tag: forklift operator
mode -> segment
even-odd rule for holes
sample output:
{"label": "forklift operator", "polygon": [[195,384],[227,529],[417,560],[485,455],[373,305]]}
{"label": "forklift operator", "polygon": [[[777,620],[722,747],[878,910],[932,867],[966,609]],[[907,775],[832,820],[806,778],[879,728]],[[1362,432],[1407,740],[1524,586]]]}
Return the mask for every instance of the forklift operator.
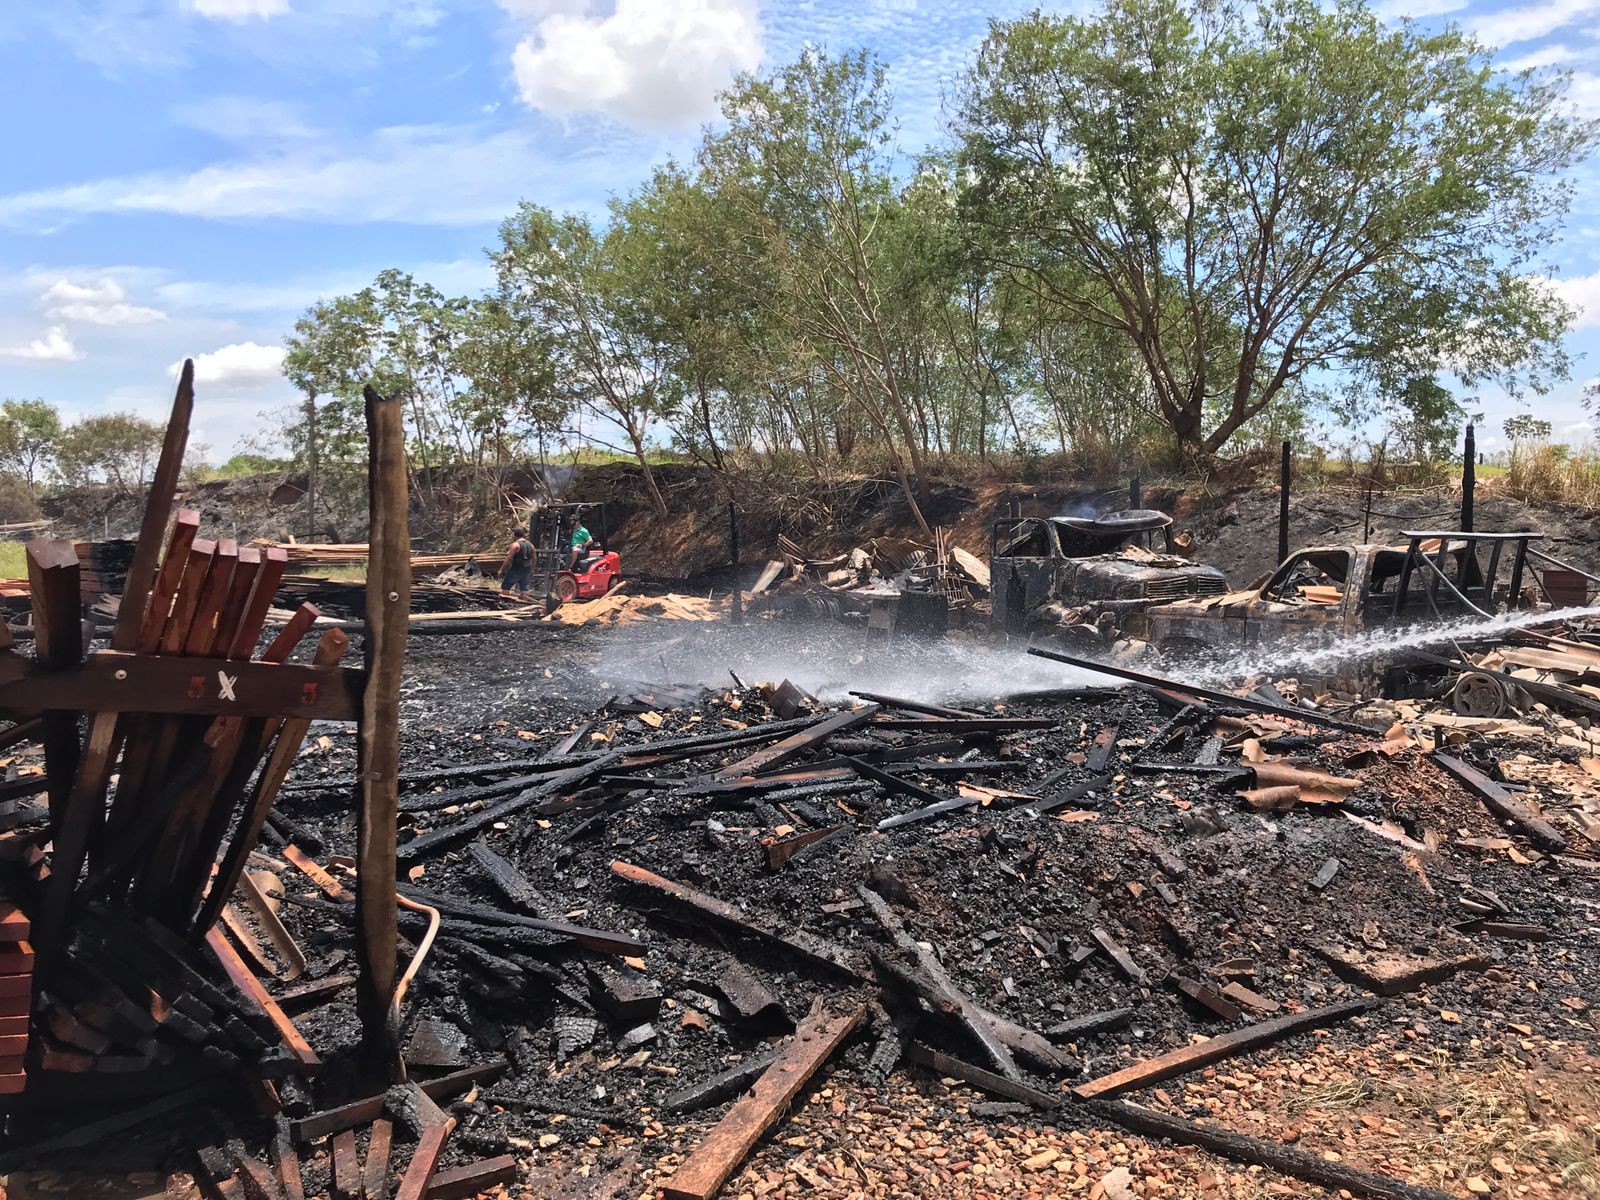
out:
{"label": "forklift operator", "polygon": [[578,561],[590,548],[593,544],[593,539],[591,533],[583,526],[581,515],[572,533],[570,543],[571,551],[568,570],[576,571]]}

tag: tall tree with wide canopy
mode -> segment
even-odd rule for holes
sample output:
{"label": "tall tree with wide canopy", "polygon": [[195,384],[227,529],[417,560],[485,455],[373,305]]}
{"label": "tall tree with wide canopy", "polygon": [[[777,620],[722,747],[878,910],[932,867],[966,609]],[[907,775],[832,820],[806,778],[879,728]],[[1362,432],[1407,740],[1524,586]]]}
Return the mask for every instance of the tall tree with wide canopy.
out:
{"label": "tall tree with wide canopy", "polygon": [[1566,371],[1559,342],[1572,314],[1534,275],[1569,206],[1564,171],[1590,150],[1597,128],[1566,113],[1564,80],[1496,74],[1487,52],[1459,30],[1389,29],[1356,0],[1321,8],[1314,0],[1264,0],[1256,5],[1178,0],[1114,0],[1090,18],[1034,15],[994,26],[960,96],[954,123],[970,221],[990,227],[989,244],[1068,320],[1116,332],[1132,346],[1150,379],[1155,404],[1184,458],[1209,459],[1280,397],[1329,373],[1348,372],[1391,392],[1407,379],[1451,370],[1469,387],[1482,380],[1542,390]]}

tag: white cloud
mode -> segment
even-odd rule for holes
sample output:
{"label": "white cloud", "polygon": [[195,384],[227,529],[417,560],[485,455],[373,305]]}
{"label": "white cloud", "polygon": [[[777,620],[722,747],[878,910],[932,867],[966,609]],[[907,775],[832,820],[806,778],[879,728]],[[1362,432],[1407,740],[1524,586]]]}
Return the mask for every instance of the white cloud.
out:
{"label": "white cloud", "polygon": [[61,278],[50,284],[41,297],[40,304],[46,315],[59,320],[111,326],[146,323],[165,319],[167,315],[158,309],[127,303],[125,288],[113,278],[104,277],[89,283],[76,283],[67,278]]}
{"label": "white cloud", "polygon": [[762,58],[762,26],[754,0],[617,0],[613,13],[593,14],[593,5],[541,4],[515,0],[508,7],[521,12],[542,12],[534,35],[519,42],[511,58],[521,98],[531,107],[562,117],[595,111],[637,128],[659,131],[691,127],[714,112],[715,95],[737,72],[755,68]]}
{"label": "white cloud", "polygon": [[268,19],[290,12],[288,0],[184,0],[184,8],[211,19],[242,22],[257,18]]}
{"label": "white cloud", "polygon": [[47,330],[44,336],[23,345],[8,347],[0,347],[0,359],[41,362],[66,362],[78,360],[83,356],[73,344],[63,327],[56,326]]}
{"label": "white cloud", "polygon": [[1572,47],[1557,42],[1530,52],[1515,59],[1501,64],[1503,70],[1514,73],[1526,70],[1558,65],[1574,61],[1580,57],[1579,52]]}
{"label": "white cloud", "polygon": [[1519,7],[1501,9],[1469,18],[1465,23],[1480,41],[1491,46],[1502,47],[1536,40],[1577,21],[1583,20],[1600,10],[1600,3],[1595,0],[1536,0],[1536,2]]}
{"label": "white cloud", "polygon": [[1576,330],[1588,328],[1600,328],[1600,271],[1587,275],[1568,277],[1556,277],[1549,280],[1549,284],[1561,298],[1579,312],[1572,327]]}
{"label": "white cloud", "polygon": [[220,95],[176,105],[171,110],[172,119],[178,124],[231,141],[246,143],[304,138],[314,135],[316,131],[307,120],[300,105],[280,100],[236,95]]}
{"label": "white cloud", "polygon": [[388,221],[407,224],[461,226],[498,222],[512,211],[529,181],[537,181],[540,199],[556,208],[589,203],[607,187],[644,169],[651,148],[616,138],[588,144],[580,155],[554,159],[536,130],[521,127],[488,134],[478,125],[388,126],[355,141],[323,136],[187,172],[151,172],[0,196],[0,225],[37,232],[56,228],[67,218],[106,213],[154,213],[224,220],[277,218],[359,224]]}
{"label": "white cloud", "polygon": [[1391,21],[1407,17],[1417,19],[1454,13],[1466,7],[1468,0],[1383,0],[1373,8],[1380,20]]}
{"label": "white cloud", "polygon": [[[275,381],[279,378],[285,352],[282,347],[248,341],[221,347],[215,351],[194,357],[196,385],[211,385],[223,390],[252,387]],[[182,367],[180,362],[170,369],[175,376]]]}

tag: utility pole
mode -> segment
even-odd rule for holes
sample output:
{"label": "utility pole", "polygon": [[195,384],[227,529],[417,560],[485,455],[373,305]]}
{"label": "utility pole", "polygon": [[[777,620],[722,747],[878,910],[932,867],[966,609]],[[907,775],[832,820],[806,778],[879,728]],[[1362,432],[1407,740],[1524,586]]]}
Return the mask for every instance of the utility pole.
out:
{"label": "utility pole", "polygon": [[317,542],[315,503],[317,456],[316,392],[308,390],[306,399],[307,417],[307,447],[308,469],[307,498],[307,541]]}

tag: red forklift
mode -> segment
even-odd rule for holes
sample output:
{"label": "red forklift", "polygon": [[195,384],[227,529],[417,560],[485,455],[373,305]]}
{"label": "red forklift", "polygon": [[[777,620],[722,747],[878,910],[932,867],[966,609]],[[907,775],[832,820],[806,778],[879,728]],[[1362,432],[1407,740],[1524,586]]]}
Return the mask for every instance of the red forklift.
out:
{"label": "red forklift", "polygon": [[[610,547],[605,503],[563,503],[548,505],[533,512],[529,520],[529,537],[535,547],[531,591],[544,591],[549,609],[576,600],[588,600],[603,596],[622,582],[620,555]],[[594,539],[574,564],[571,560],[571,534],[580,524],[588,528]]]}

